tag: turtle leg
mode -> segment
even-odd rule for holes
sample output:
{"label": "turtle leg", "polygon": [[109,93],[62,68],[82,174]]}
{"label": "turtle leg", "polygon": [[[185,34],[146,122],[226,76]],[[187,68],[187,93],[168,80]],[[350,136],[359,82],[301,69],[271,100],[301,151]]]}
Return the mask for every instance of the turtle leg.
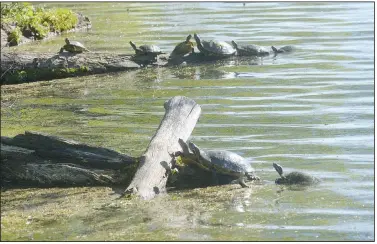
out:
{"label": "turtle leg", "polygon": [[63,53],[64,49],[65,48],[61,48],[59,52],[59,53]]}
{"label": "turtle leg", "polygon": [[239,178],[238,181],[239,184],[244,188],[249,188],[249,187],[245,182],[244,178],[244,174],[242,173]]}
{"label": "turtle leg", "polygon": [[217,173],[215,169],[213,169],[211,170],[212,174],[212,184],[215,185],[219,185],[219,183]]}

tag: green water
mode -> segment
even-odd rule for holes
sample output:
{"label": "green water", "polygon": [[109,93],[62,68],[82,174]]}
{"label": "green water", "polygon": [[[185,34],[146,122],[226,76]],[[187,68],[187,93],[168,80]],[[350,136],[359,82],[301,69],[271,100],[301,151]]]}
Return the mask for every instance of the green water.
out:
{"label": "green water", "polygon": [[[29,215],[47,218],[43,208],[51,207],[51,200],[42,201],[34,210],[22,208],[28,201],[20,199],[14,208],[8,201],[2,209],[2,238],[11,240],[53,240],[199,240],[306,241],[374,241],[374,56],[373,3],[309,2],[294,3],[250,2],[244,6],[240,3],[195,2],[191,3],[149,3],[88,3],[50,3],[46,6],[68,7],[88,15],[94,27],[88,32],[71,33],[39,43],[30,44],[14,48],[18,51],[57,52],[67,36],[83,43],[94,52],[133,53],[128,43],[131,39],[138,44],[156,44],[168,53],[190,33],[197,32],[204,39],[216,38],[221,40],[270,46],[294,45],[298,50],[292,54],[177,69],[156,68],[130,72],[74,78],[14,86],[2,86],[1,135],[13,136],[26,130],[40,131],[94,145],[108,147],[136,157],[143,153],[164,114],[163,103],[175,95],[191,97],[202,107],[202,114],[190,138],[203,149],[226,149],[240,154],[252,163],[263,182],[247,190],[235,185],[172,193],[167,197],[145,203],[120,203],[116,211],[96,210],[96,198],[82,211],[77,210],[61,219],[41,222],[33,230],[33,223],[17,230],[12,229],[11,216],[23,223]],[[272,167],[273,161],[281,164],[287,172],[295,169],[304,171],[322,179],[320,186],[300,191],[284,190],[274,184],[277,174]],[[84,203],[88,191],[79,191],[80,199],[65,197],[61,203],[67,210]],[[107,189],[101,203],[117,202],[108,197],[111,191]],[[5,196],[11,198],[18,191],[7,191]],[[38,190],[29,190],[29,194],[39,195]]]}

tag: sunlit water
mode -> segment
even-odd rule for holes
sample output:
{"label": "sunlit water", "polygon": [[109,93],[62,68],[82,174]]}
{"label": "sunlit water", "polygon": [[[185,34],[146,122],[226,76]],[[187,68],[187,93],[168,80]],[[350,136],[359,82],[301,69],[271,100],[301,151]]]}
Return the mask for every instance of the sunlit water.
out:
{"label": "sunlit water", "polygon": [[[21,133],[26,129],[43,131],[94,145],[109,147],[138,157],[145,149],[164,113],[163,103],[172,96],[181,95],[194,99],[202,108],[202,115],[190,138],[203,149],[225,149],[238,153],[251,161],[265,184],[254,191],[238,189],[236,198],[224,200],[223,209],[207,209],[206,218],[212,222],[198,221],[181,231],[182,223],[179,211],[170,212],[172,220],[153,227],[167,233],[176,232],[177,240],[283,240],[302,241],[333,240],[374,240],[374,20],[373,3],[310,2],[294,3],[224,3],[207,2],[177,3],[52,3],[47,6],[63,6],[82,12],[92,20],[93,28],[88,32],[72,33],[39,43],[21,46],[15,49],[37,52],[54,52],[59,50],[66,36],[79,41],[95,52],[133,53],[128,43],[131,39],[138,44],[156,44],[168,53],[189,34],[198,33],[204,39],[236,40],[241,43],[252,43],[267,47],[293,45],[298,49],[294,53],[255,59],[175,69],[160,68],[143,70],[135,73],[118,73],[45,82],[35,88],[35,93],[16,102],[17,109],[2,116],[2,129],[9,135]],[[286,171],[301,170],[321,178],[322,182],[319,186],[300,191],[281,190],[273,182],[278,175],[272,167],[273,161],[281,164]],[[104,217],[103,221],[115,221],[119,213]],[[115,239],[128,241],[126,233]],[[133,215],[131,211],[123,215],[123,225],[125,216]],[[74,79],[76,86],[66,85]],[[28,120],[22,120],[19,116],[27,116]],[[94,234],[92,238],[105,239]]]}

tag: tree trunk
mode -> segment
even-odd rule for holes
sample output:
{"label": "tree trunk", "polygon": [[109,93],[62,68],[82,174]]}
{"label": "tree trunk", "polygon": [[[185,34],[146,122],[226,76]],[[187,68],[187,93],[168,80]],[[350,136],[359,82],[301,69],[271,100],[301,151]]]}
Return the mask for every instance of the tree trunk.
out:
{"label": "tree trunk", "polygon": [[145,153],[142,155],[138,169],[132,181],[126,190],[124,194],[135,194],[145,199],[150,199],[161,193],[166,193],[166,188],[167,176],[169,172],[164,165],[167,165],[171,168],[173,161],[171,154],[181,150],[181,145],[178,143],[179,137],[185,141],[187,140],[195,126],[201,112],[201,108],[194,100],[180,96],[176,96],[165,102],[164,107],[166,111],[163,119],[156,133],[151,140]]}

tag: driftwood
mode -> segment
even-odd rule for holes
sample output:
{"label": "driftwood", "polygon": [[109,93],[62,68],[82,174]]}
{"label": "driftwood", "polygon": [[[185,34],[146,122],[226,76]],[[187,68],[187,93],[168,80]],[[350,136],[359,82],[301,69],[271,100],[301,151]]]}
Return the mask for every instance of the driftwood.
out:
{"label": "driftwood", "polygon": [[[60,53],[17,53],[1,52],[1,84],[8,84],[19,83],[43,80],[47,80],[77,76],[135,70],[143,67],[133,57],[134,54],[120,54],[104,53],[88,52],[77,54],[73,54],[66,52]],[[196,65],[204,63],[224,63],[236,61],[251,60],[256,57],[242,57],[236,56],[225,58],[206,56],[200,53],[193,53],[187,56],[170,60],[168,54],[160,55],[158,61],[148,66],[157,67],[165,67],[189,65]]]}
{"label": "driftwood", "polygon": [[[61,54],[41,53],[11,53],[1,52],[1,83],[4,84],[20,83],[24,82],[62,78],[73,76],[87,75],[120,71],[127,71],[136,69],[141,67],[139,65],[131,60],[132,55],[127,55],[103,53],[90,53],[72,54],[65,52]],[[160,63],[162,66],[164,63]]]}
{"label": "driftwood", "polygon": [[[2,185],[13,185],[46,186],[108,185],[124,183],[125,177],[119,174],[125,169],[130,169],[135,168],[137,159],[108,149],[90,146],[73,141],[66,140],[40,133],[26,132],[13,138],[1,137],[1,180]],[[133,175],[128,175],[129,179]]]}
{"label": "driftwood", "polygon": [[125,193],[133,193],[145,199],[150,199],[161,193],[166,193],[166,187],[167,177],[169,173],[169,169],[166,169],[166,165],[171,168],[173,162],[172,153],[182,150],[178,140],[180,138],[186,141],[194,128],[201,112],[201,108],[191,99],[178,96],[167,101],[164,105],[166,111],[163,119],[156,133],[151,140],[146,151],[141,158],[139,167],[131,183],[127,188]]}
{"label": "driftwood", "polygon": [[[166,113],[156,133],[151,140],[145,153],[139,159],[105,148],[91,146],[41,133],[31,132],[26,132],[12,138],[1,136],[1,187],[39,186],[37,187],[99,185],[106,186],[128,186],[126,193],[134,193],[145,199],[150,199],[160,193],[166,192],[166,186],[171,167],[174,162],[172,154],[182,149],[178,142],[179,138],[186,141],[190,135],[200,115],[201,107],[189,98],[177,96],[165,102]],[[169,186],[181,188],[207,186],[208,173],[194,165],[180,166],[179,178],[169,182]]]}

